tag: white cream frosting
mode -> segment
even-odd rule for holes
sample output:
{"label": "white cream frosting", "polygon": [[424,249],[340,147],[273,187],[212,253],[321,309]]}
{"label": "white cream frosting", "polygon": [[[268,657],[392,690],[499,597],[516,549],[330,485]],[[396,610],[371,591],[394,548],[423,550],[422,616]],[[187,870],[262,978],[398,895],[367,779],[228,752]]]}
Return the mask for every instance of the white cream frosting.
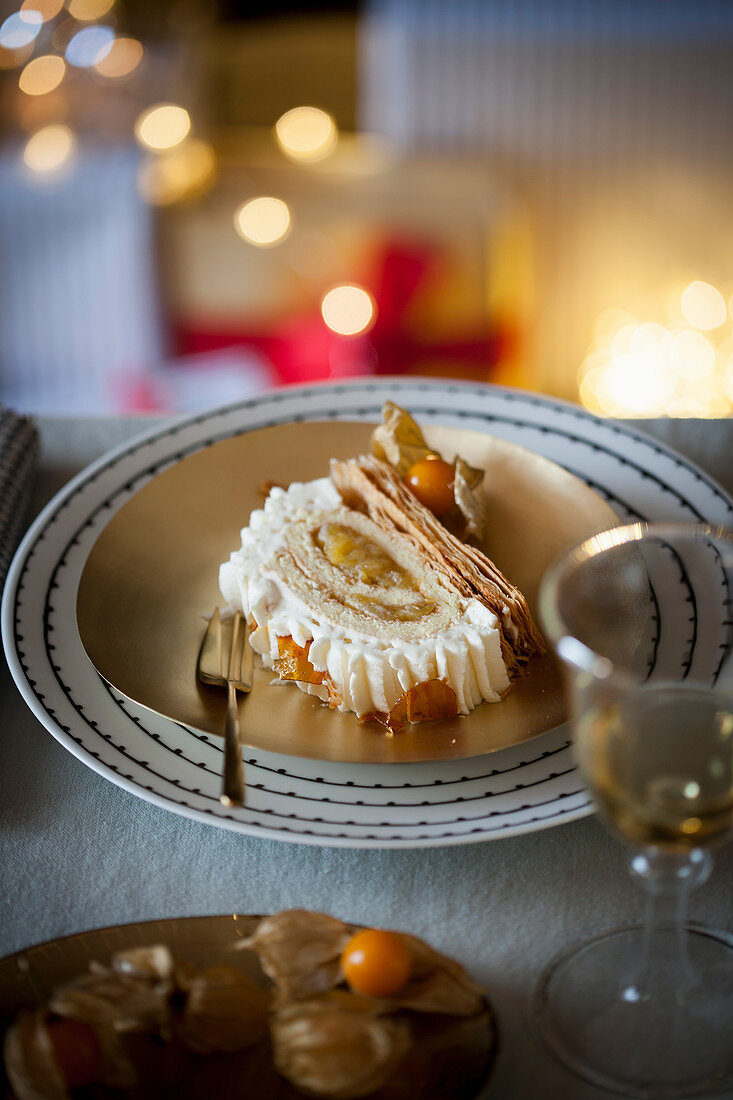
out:
{"label": "white cream frosting", "polygon": [[[343,513],[343,502],[333,483],[327,477],[306,483],[292,483],[288,489],[273,488],[263,508],[252,512],[248,526],[241,531],[242,544],[220,568],[219,582],[222,595],[232,609],[241,609],[259,625],[250,634],[250,643],[269,669],[279,655],[278,638],[290,636],[299,647],[310,641],[308,659],[315,669],[328,674],[342,700],[340,708],[361,715],[376,711],[388,712],[406,690],[428,679],[445,679],[455,691],[459,713],[466,714],[483,701],[498,701],[510,686],[501,652],[498,625],[495,615],[479,601],[452,594],[453,612],[446,626],[417,640],[407,641],[401,636],[385,637],[383,625],[380,637],[327,618],[320,609],[309,607],[273,566],[292,525],[335,510]],[[327,698],[325,686],[298,683],[302,690]]]}

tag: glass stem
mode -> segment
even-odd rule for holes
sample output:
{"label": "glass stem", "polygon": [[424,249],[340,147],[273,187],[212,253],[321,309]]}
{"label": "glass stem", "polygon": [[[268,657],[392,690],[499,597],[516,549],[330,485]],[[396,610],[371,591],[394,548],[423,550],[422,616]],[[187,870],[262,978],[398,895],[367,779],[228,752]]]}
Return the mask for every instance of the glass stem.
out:
{"label": "glass stem", "polygon": [[710,873],[712,862],[710,855],[700,848],[680,855],[649,846],[634,856],[631,862],[631,872],[645,890],[647,900],[641,951],[634,970],[621,980],[621,998],[628,1002],[669,1000],[681,1006],[684,1002],[686,991],[696,984],[697,978],[689,958],[686,935],[687,904],[690,892],[706,880]]}

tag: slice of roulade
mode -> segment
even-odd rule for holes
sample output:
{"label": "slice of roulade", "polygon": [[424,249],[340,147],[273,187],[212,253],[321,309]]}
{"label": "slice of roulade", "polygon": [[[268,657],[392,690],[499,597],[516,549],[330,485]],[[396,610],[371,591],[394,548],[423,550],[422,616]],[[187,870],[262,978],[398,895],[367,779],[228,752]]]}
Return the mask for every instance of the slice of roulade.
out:
{"label": "slice of roulade", "polygon": [[458,541],[410,493],[387,464],[369,457],[347,462],[332,462],[331,477],[271,490],[263,509],[255,510],[242,534],[242,545],[220,569],[220,588],[231,607],[242,608],[252,623],[250,642],[267,667],[338,708],[354,712],[361,718],[380,718],[392,731],[409,721],[466,714],[481,702],[500,700],[531,655],[543,647],[522,597],[481,552]]}
{"label": "slice of roulade", "polygon": [[533,621],[524,596],[478,547],[458,539],[412,493],[391,465],[371,455],[345,461],[332,460],[330,466],[331,477],[345,503],[364,512],[380,527],[406,536],[413,543],[413,553],[419,554],[465,598],[475,598],[496,615],[501,638],[502,654],[510,679],[515,679],[533,656],[544,651],[543,639]]}

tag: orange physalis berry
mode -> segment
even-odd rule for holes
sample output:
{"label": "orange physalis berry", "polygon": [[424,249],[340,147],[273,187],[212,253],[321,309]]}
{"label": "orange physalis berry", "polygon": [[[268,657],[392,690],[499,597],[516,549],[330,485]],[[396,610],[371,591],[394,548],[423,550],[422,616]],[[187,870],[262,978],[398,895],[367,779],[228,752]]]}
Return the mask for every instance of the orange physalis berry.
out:
{"label": "orange physalis berry", "polygon": [[353,992],[372,997],[386,997],[397,993],[406,983],[409,977],[412,963],[410,951],[403,938],[398,933],[377,929],[366,929],[354,935],[341,954],[341,966],[345,979]]}
{"label": "orange physalis berry", "polygon": [[437,516],[445,515],[455,507],[454,485],[455,466],[435,456],[418,460],[408,470],[405,476],[405,481],[419,501],[431,510]]}

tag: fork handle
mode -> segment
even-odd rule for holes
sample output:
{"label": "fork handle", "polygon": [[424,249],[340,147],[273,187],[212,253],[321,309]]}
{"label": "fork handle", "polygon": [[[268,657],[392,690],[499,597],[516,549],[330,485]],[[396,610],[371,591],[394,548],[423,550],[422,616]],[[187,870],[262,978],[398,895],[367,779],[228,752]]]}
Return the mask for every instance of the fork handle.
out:
{"label": "fork handle", "polygon": [[234,685],[230,680],[228,684],[228,697],[224,744],[224,764],[222,789],[220,800],[226,807],[242,806],[244,802],[244,774],[239,727],[238,709],[236,691]]}

